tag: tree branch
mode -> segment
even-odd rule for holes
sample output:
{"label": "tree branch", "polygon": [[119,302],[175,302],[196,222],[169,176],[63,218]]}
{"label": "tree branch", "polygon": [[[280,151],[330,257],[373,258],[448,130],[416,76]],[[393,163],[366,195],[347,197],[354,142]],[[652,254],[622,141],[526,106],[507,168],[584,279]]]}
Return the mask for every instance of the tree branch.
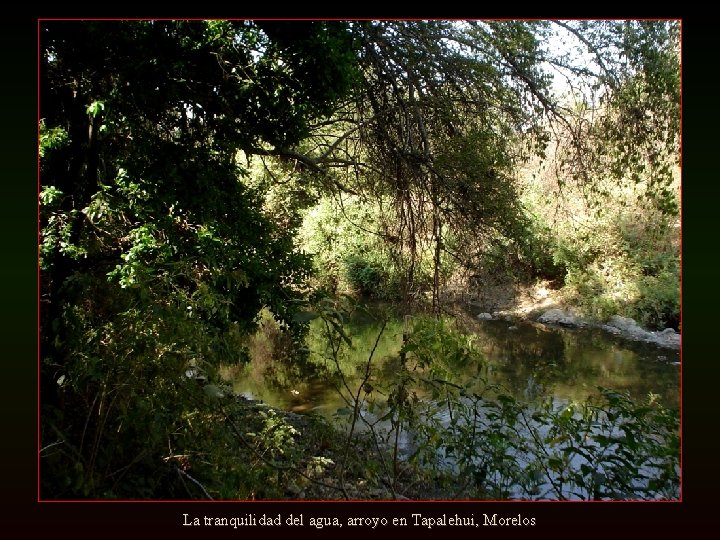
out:
{"label": "tree branch", "polygon": [[[200,488],[206,497],[210,500],[214,500],[214,498],[209,494],[204,486],[197,480],[189,474],[181,469],[175,465],[175,469],[183,482],[184,484],[184,478],[186,478],[192,482]],[[190,494],[189,490],[188,491]]]}
{"label": "tree branch", "polygon": [[281,149],[275,149],[269,150],[255,147],[246,150],[250,154],[265,156],[270,156],[287,159],[291,159],[305,166],[314,172],[328,179],[337,189],[355,195],[359,195],[356,191],[346,186],[331,175],[327,170],[322,167],[323,161],[304,154],[299,153],[291,150]]}
{"label": "tree branch", "polygon": [[615,73],[608,68],[605,63],[599,50],[584,36],[578,31],[568,24],[555,19],[554,23],[569,32],[577,39],[584,44],[595,57],[598,64],[605,74],[611,78],[614,86],[619,86],[619,82]]}

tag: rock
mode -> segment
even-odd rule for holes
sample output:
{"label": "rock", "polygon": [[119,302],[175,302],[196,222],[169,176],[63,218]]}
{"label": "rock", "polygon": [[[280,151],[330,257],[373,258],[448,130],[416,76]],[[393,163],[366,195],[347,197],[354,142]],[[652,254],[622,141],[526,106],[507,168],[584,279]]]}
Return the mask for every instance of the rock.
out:
{"label": "rock", "polygon": [[671,328],[666,328],[659,332],[650,332],[641,328],[635,320],[628,317],[622,317],[614,315],[604,324],[586,320],[561,309],[549,309],[538,318],[538,322],[546,324],[552,324],[577,328],[599,328],[611,334],[636,341],[643,341],[671,349],[679,349],[681,336]]}
{"label": "rock", "polygon": [[545,324],[554,324],[572,327],[583,326],[582,322],[575,316],[560,309],[553,308],[547,311],[538,318],[538,321]]}
{"label": "rock", "polygon": [[519,328],[516,326],[510,326],[509,325],[508,330],[513,331],[511,330],[516,330]]}
{"label": "rock", "polygon": [[657,334],[645,330],[640,327],[634,319],[613,315],[608,321],[608,325],[616,328],[626,337],[637,340],[658,343],[663,340],[657,337]]}
{"label": "rock", "polygon": [[658,332],[653,332],[642,329],[634,319],[615,315],[611,317],[605,324],[589,319],[585,319],[563,309],[554,308],[545,312],[536,320],[540,323],[576,328],[597,328],[617,336],[627,339],[652,343],[661,347],[672,349],[681,349],[681,335],[670,327]]}
{"label": "rock", "polygon": [[600,326],[601,329],[607,332],[615,335],[619,335],[621,332],[618,328],[608,325],[604,324]]}
{"label": "rock", "polygon": [[480,320],[492,320],[493,318],[493,316],[489,313],[485,312],[477,315],[477,318]]}
{"label": "rock", "polygon": [[676,333],[669,334],[664,332],[657,336],[656,341],[660,344],[670,347],[675,348],[679,348],[681,344],[681,335]]}
{"label": "rock", "polygon": [[608,325],[617,328],[622,331],[633,332],[642,331],[635,320],[631,318],[622,317],[617,315],[612,315],[608,321]]}
{"label": "rock", "polygon": [[651,343],[672,348],[680,347],[680,337],[673,329],[669,328],[659,332],[650,332],[640,327],[634,319],[614,315],[608,320],[608,324],[602,328],[614,328],[618,330],[620,334],[627,338]]}
{"label": "rock", "polygon": [[603,325],[602,328],[627,338],[635,340],[647,342],[670,348],[679,348],[680,344],[681,336],[675,332],[673,328],[667,328],[659,332],[650,332],[640,327],[634,319],[613,315],[608,321],[607,325]]}

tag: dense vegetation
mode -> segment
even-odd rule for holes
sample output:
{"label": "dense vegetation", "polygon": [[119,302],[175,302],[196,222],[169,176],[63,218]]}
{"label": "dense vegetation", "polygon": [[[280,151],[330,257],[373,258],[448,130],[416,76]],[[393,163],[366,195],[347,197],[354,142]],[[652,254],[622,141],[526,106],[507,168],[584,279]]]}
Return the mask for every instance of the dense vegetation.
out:
{"label": "dense vegetation", "polygon": [[[436,316],[449,288],[472,289],[491,276],[526,282],[541,278],[563,286],[566,300],[594,316],[629,315],[652,327],[679,326],[679,26],[677,22],[409,21],[302,22],[256,21],[44,21],[40,28],[40,119],[41,485],[45,498],[287,497],[286,488],[341,464],[334,493],[349,496],[343,480],[349,466],[347,447],[335,460],[296,448],[297,430],[276,412],[251,410],[226,396],[219,370],[250,361],[251,335],[270,312],[283,356],[298,366],[311,365],[302,343],[309,320],[320,317],[328,326],[329,360],[337,359],[343,343],[350,342],[332,299],[343,293],[427,304]],[[464,360],[451,332],[417,332],[430,356],[408,349],[427,370]],[[672,417],[632,406],[609,392],[610,421],[630,413],[640,434],[673,432]],[[648,487],[653,496],[673,485],[674,437],[653,446],[638,434],[638,445],[665,471],[661,485]],[[602,485],[583,472],[573,482],[587,496],[621,498],[629,489]],[[421,417],[399,393],[390,408],[398,426]],[[458,496],[509,495],[482,476],[473,461],[477,489]],[[336,437],[316,425],[320,447]],[[361,393],[348,388],[349,404],[357,409]],[[514,426],[505,403],[498,419]],[[598,421],[597,408],[583,412],[582,418]],[[552,425],[557,412],[549,410],[540,420]],[[569,418],[559,415],[566,437],[570,437]],[[473,448],[493,443],[472,439]]]}

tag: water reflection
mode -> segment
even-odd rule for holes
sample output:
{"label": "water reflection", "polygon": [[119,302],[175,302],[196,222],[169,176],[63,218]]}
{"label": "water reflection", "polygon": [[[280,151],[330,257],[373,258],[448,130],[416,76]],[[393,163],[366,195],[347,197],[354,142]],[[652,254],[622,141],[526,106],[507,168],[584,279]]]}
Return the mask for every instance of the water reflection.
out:
{"label": "water reflection", "polygon": [[658,394],[665,405],[676,407],[679,403],[679,366],[672,363],[679,361],[679,353],[675,351],[664,351],[653,345],[628,342],[594,329],[575,330],[550,328],[531,323],[517,324],[517,330],[508,330],[509,323],[502,321],[483,321],[475,331],[480,335],[480,344],[487,357],[492,379],[506,386],[515,398],[527,398],[542,394],[562,400],[581,401],[592,395],[597,395],[598,385],[628,392],[636,399],[646,398],[649,393]]}
{"label": "water reflection", "polygon": [[[658,400],[668,406],[679,406],[679,352],[661,349],[653,345],[626,341],[598,330],[585,329],[573,330],[546,327],[536,323],[511,323],[503,320],[474,321],[471,330],[478,338],[477,342],[486,357],[488,382],[500,384],[506,392],[523,401],[549,396],[559,401],[583,401],[592,395],[597,395],[599,386],[629,392],[634,399],[646,399],[650,393],[659,395]],[[310,362],[300,366],[288,366],[265,359],[256,359],[235,377],[234,386],[236,392],[249,398],[263,400],[271,405],[299,412],[315,411],[329,416],[346,405],[335,388],[342,382],[332,374],[338,370],[333,362],[326,358],[326,347],[321,320],[312,323],[307,343],[311,353]],[[350,387],[355,390],[361,381],[361,371],[375,343],[381,325],[377,319],[365,313],[347,322],[347,332],[353,339],[353,348],[340,357],[340,366]],[[382,386],[390,386],[397,373],[395,362],[402,343],[402,319],[398,317],[389,322],[378,344],[373,360],[375,380]],[[477,366],[465,366],[455,380],[469,382],[477,372]]]}

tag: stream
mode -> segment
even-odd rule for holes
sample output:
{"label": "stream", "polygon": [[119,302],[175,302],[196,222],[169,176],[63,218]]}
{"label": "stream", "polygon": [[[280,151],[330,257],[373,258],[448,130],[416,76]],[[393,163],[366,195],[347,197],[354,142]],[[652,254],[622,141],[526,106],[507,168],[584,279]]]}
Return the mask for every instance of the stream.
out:
{"label": "stream", "polygon": [[[528,322],[510,322],[503,319],[473,322],[472,330],[485,357],[489,382],[501,385],[505,392],[519,400],[526,401],[545,396],[561,402],[579,402],[599,393],[598,386],[629,393],[633,399],[643,400],[652,392],[662,404],[671,407],[680,405],[680,353],[650,344],[625,340],[597,329],[565,329]],[[285,366],[263,358],[254,360],[233,379],[234,392],[250,399],[263,401],[274,407],[300,413],[313,412],[329,416],[345,405],[329,377],[298,366]],[[356,388],[361,380],[361,370],[375,342],[382,323],[370,314],[358,314],[345,324],[354,345],[344,357],[341,365],[351,388]],[[392,363],[402,344],[403,321],[400,316],[389,320],[373,357],[374,376],[381,382],[390,382],[395,374]],[[321,322],[316,320],[312,322],[307,342],[313,360],[317,363],[328,362],[322,358],[325,346]],[[465,366],[468,381],[477,371],[476,366]]]}
{"label": "stream", "polygon": [[[626,340],[596,328],[570,329],[547,326],[529,321],[483,320],[472,319],[469,329],[484,356],[484,366],[464,365],[452,374],[453,382],[474,391],[480,372],[490,395],[508,394],[519,402],[532,404],[548,398],[561,410],[566,404],[583,402],[600,394],[600,387],[626,393],[635,401],[646,401],[649,397],[667,407],[678,407],[680,399],[680,352],[652,344]],[[291,367],[271,358],[255,358],[233,379],[234,392],[250,399],[263,401],[274,407],[298,413],[314,413],[330,418],[350,415],[349,403],[343,400],[336,386],[338,381],[327,375],[338,370],[327,357],[327,345],[321,320],[315,319],[306,341],[311,361]],[[379,395],[386,397],[398,373],[398,354],[403,342],[403,319],[398,316],[389,319],[380,337],[381,322],[371,313],[358,313],[345,323],[345,329],[352,338],[352,347],[345,349],[338,362],[347,384],[354,394],[362,383],[367,360],[374,347],[371,367],[372,381],[378,388],[373,395],[376,401]],[[414,434],[404,429],[399,433],[398,447],[401,458],[405,459],[415,451]],[[361,401],[361,415],[382,430],[391,430],[390,422],[379,418],[368,402]],[[509,485],[503,497],[525,498],[529,493]],[[446,427],[452,421],[447,411],[440,408],[434,418]],[[575,454],[569,466],[575,468],[596,465]],[[547,480],[535,487],[531,496],[553,492]],[[454,469],[457,463],[440,451],[438,457],[446,467]],[[429,404],[432,398],[418,388],[418,397]],[[517,455],[517,463],[522,469],[525,457]],[[640,472],[648,477],[655,471],[643,468]],[[543,439],[548,432],[545,426],[541,430]],[[565,492],[562,497],[578,498]]]}

